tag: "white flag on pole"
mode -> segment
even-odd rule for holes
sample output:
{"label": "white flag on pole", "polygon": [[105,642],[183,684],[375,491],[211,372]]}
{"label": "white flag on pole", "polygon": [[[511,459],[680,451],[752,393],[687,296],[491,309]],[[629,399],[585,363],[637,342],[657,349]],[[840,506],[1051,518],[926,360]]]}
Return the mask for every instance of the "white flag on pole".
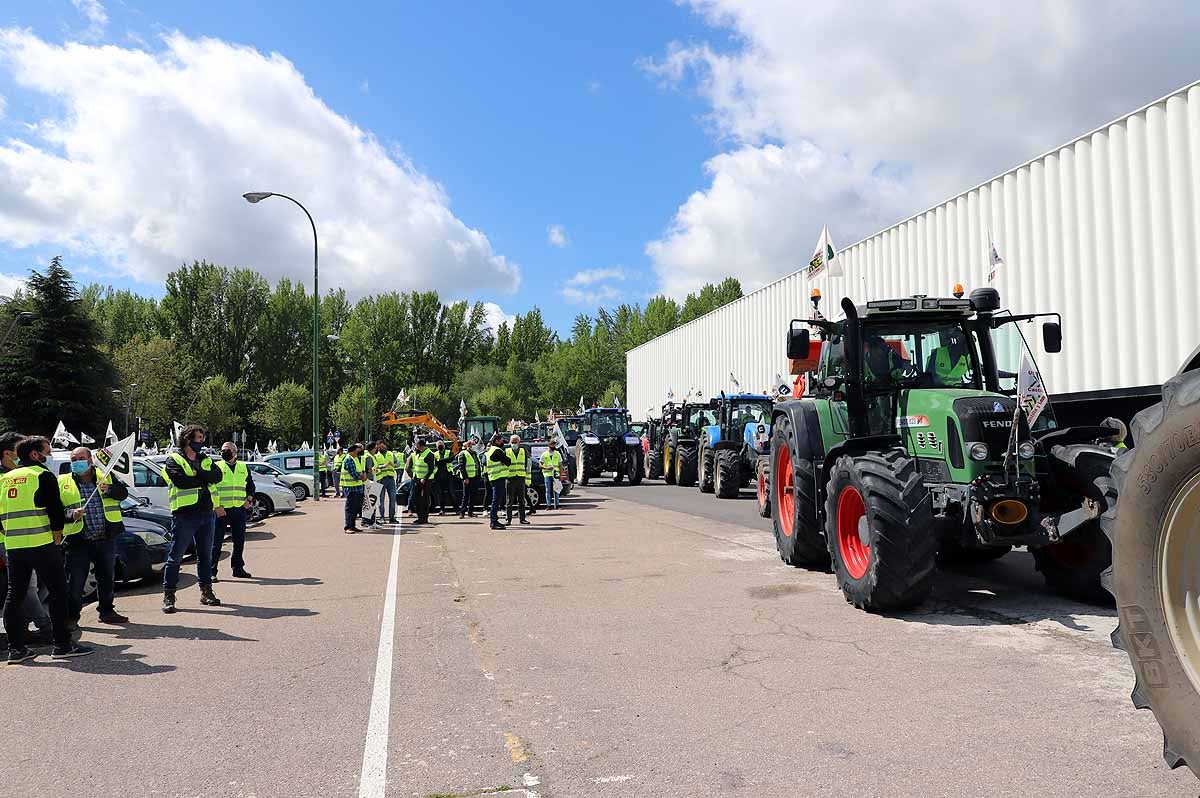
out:
{"label": "white flag on pole", "polygon": [[989,284],[994,282],[999,267],[1005,263],[992,239],[989,230],[989,269],[988,280]]}
{"label": "white flag on pole", "polygon": [[109,445],[118,441],[118,437],[114,429],[111,420],[109,420],[105,436],[105,445]]}
{"label": "white flag on pole", "polygon": [[176,446],[180,446],[180,437],[184,428],[184,425],[177,421],[173,421],[172,445]]}
{"label": "white flag on pole", "polygon": [[81,431],[80,436],[80,443],[87,445],[94,444],[95,440],[85,433]]}
{"label": "white flag on pole", "polygon": [[832,277],[845,276],[840,261],[837,257],[837,252],[827,226],[823,226],[807,270],[807,275],[810,280],[825,274]]}
{"label": "white flag on pole", "polygon": [[100,473],[106,477],[114,474],[132,485],[132,458],[135,446],[136,433],[116,443],[95,451],[96,464],[100,466]]}
{"label": "white flag on pole", "polygon": [[1018,403],[1025,414],[1028,424],[1032,427],[1048,403],[1048,397],[1041,376],[1027,354],[1023,354],[1018,375]]}
{"label": "white flag on pole", "polygon": [[467,406],[465,402],[465,398],[460,398],[460,403],[459,407],[460,415],[464,417],[467,415]]}
{"label": "white flag on pole", "polygon": [[584,398],[581,394],[578,407],[579,413],[583,413],[585,409]]}
{"label": "white flag on pole", "polygon": [[735,393],[741,393],[741,388],[740,384],[731,371],[729,377],[733,387]]}
{"label": "white flag on pole", "polygon": [[74,436],[66,430],[64,423],[60,420],[56,428],[52,438],[52,443],[56,443],[60,444],[65,448],[72,443],[78,444],[79,442]]}

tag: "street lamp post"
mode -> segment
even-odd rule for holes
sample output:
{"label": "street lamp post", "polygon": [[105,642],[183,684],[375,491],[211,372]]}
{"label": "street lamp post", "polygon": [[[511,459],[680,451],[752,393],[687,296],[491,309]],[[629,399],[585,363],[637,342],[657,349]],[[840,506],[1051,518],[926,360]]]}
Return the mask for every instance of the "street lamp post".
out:
{"label": "street lamp post", "polygon": [[0,341],[0,347],[5,344],[17,325],[26,323],[33,319],[34,313],[28,311],[24,311],[15,315],[3,337]]}
{"label": "street lamp post", "polygon": [[139,384],[137,383],[131,383],[129,387],[130,389],[126,396],[125,416],[124,433],[126,437],[129,435],[129,422],[131,409],[134,397]]}
{"label": "street lamp post", "polygon": [[[318,349],[319,327],[319,305],[320,299],[318,277],[318,236],[312,216],[300,202],[289,196],[272,192],[250,192],[242,195],[249,203],[254,204],[272,196],[276,196],[290,201],[302,210],[310,222],[313,234],[314,250],[313,323],[313,378],[312,443],[314,452],[312,460],[314,486],[320,486],[320,478],[317,452],[319,444],[319,366]],[[319,490],[313,489],[313,502],[320,502]]]}

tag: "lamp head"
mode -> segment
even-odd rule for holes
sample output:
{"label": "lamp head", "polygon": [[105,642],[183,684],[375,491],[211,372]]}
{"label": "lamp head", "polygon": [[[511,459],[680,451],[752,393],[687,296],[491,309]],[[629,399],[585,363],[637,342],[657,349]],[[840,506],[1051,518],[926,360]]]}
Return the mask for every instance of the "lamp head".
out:
{"label": "lamp head", "polygon": [[273,195],[272,192],[249,192],[242,195],[251,204],[257,203]]}

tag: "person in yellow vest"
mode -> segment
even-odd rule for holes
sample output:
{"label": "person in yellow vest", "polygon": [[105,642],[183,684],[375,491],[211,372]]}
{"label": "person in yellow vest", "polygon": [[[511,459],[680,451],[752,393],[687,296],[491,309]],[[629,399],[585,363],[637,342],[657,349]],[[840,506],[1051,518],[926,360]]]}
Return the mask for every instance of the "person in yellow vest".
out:
{"label": "person in yellow vest", "polygon": [[531,524],[526,518],[525,488],[529,477],[527,453],[523,446],[519,435],[513,434],[510,438],[510,449],[507,453],[509,458],[509,466],[507,472],[507,487],[506,524],[512,524],[512,506],[515,501],[518,509],[519,523],[523,525]]}
{"label": "person in yellow vest", "polygon": [[424,524],[428,523],[431,495],[431,486],[437,467],[437,459],[434,451],[428,448],[423,437],[417,437],[414,444],[414,451],[412,457],[412,474],[413,480],[411,490],[415,492],[415,501],[414,508],[417,516],[413,524]]}
{"label": "person in yellow vest", "polygon": [[359,531],[356,522],[361,513],[364,496],[364,485],[367,479],[367,468],[363,443],[352,443],[342,460],[340,475],[340,487],[345,498],[344,519],[344,533],[353,534]]}
{"label": "person in yellow vest", "polygon": [[328,463],[325,451],[317,448],[317,461],[319,485],[320,496],[325,497],[328,486]]}
{"label": "person in yellow vest", "polygon": [[252,574],[245,569],[244,557],[247,511],[253,503],[255,488],[252,474],[246,464],[239,460],[237,446],[229,441],[222,444],[221,461],[214,463],[222,475],[221,481],[210,489],[214,494],[215,529],[213,537],[212,562],[212,582],[218,582],[218,567],[225,533],[229,532],[232,542],[232,550],[230,564],[234,578],[252,578]]}
{"label": "person in yellow vest", "polygon": [[380,483],[382,490],[378,512],[380,518],[384,517],[384,506],[386,502],[388,511],[386,515],[387,523],[397,524],[396,512],[397,472],[399,460],[395,453],[390,451],[386,442],[382,440],[377,440],[375,445],[374,462],[374,478]]}
{"label": "person in yellow vest", "polygon": [[83,591],[90,568],[94,568],[97,590],[99,621],[109,624],[125,624],[130,619],[116,612],[114,604],[114,588],[116,549],[116,538],[124,529],[120,502],[128,496],[128,489],[118,478],[102,476],[93,466],[92,451],[81,445],[72,451],[70,457],[71,473],[59,476],[60,493],[67,515],[64,531],[64,549],[68,590],[68,615],[70,624],[76,627],[81,616]]}
{"label": "person in yellow vest", "polygon": [[445,514],[446,505],[448,500],[452,503],[453,499],[450,489],[450,474],[453,456],[452,450],[448,449],[444,440],[438,440],[434,452],[437,461],[436,470],[433,480],[433,487],[438,505],[438,515],[441,516]]}
{"label": "person in yellow vest", "polygon": [[558,441],[554,438],[550,438],[548,442],[548,449],[541,454],[539,464],[545,483],[546,509],[560,509],[559,494],[554,488],[556,479],[565,478],[562,456],[558,449]]}
{"label": "person in yellow vest", "polygon": [[331,479],[335,492],[335,497],[338,498],[342,497],[342,491],[340,483],[340,475],[345,456],[345,452],[342,447],[338,447],[332,459],[332,466]]}
{"label": "person in yellow vest", "polygon": [[[41,600],[38,588],[36,574],[31,574],[29,586],[21,603],[27,620],[33,623],[36,630],[27,641],[39,644],[49,644],[53,642],[53,633],[51,619],[46,607]],[[16,469],[19,465],[16,454],[17,445],[27,436],[18,432],[11,431],[0,434],[0,475]],[[0,608],[3,608],[8,592],[8,570],[3,544],[3,530],[0,528]]]}
{"label": "person in yellow vest", "polygon": [[491,439],[491,443],[485,452],[485,466],[490,494],[490,528],[494,530],[502,530],[507,527],[499,522],[498,514],[500,506],[507,501],[507,477],[510,460],[503,446],[503,435],[497,431]]}
{"label": "person in yellow vest", "polygon": [[177,444],[180,451],[168,455],[162,474],[168,485],[168,499],[172,517],[172,540],[164,570],[163,584],[164,590],[162,612],[169,614],[176,612],[176,593],[180,568],[184,556],[194,542],[197,561],[197,574],[201,595],[201,605],[220,606],[220,601],[214,594],[211,583],[213,539],[215,532],[215,517],[210,487],[221,482],[223,475],[210,458],[202,452],[206,436],[204,428],[191,423],[181,430]]}
{"label": "person in yellow vest", "polygon": [[462,495],[458,514],[460,518],[477,516],[473,511],[473,494],[482,472],[478,454],[473,450],[479,443],[479,439],[473,434],[466,445],[462,447],[453,467],[462,484]]}
{"label": "person in yellow vest", "polygon": [[2,525],[9,573],[9,597],[4,610],[4,624],[9,643],[8,664],[22,663],[34,655],[25,645],[26,619],[20,598],[26,594],[32,573],[49,591],[50,611],[54,641],[53,658],[60,659],[87,655],[94,651],[91,647],[72,642],[68,624],[68,595],[61,547],[66,519],[57,478],[45,467],[51,452],[50,442],[40,435],[23,439],[17,446],[18,467],[0,476],[0,525]]}

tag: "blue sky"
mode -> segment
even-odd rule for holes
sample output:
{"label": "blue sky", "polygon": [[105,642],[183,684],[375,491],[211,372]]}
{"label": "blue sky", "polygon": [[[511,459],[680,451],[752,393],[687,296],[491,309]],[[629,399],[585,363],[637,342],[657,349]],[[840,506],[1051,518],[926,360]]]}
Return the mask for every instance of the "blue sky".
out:
{"label": "blue sky", "polygon": [[446,297],[484,301],[494,322],[537,305],[561,333],[576,314],[664,292],[677,297],[732,274],[750,291],[807,263],[823,224],[843,247],[1200,77],[1200,4],[1187,0],[1097,0],[889,3],[860,0],[694,0],[593,3],[394,3],[260,2],[152,3],[145,0],[11,0],[0,9],[0,295],[13,289],[25,269],[61,252],[79,276],[158,295],[167,271],[193,258],[255,268],[269,278],[309,279],[310,235],[302,215],[279,199],[248,207],[239,197],[247,189],[292,193],[312,209],[321,233],[323,287],[340,284],[354,297],[380,290],[438,289]]}
{"label": "blue sky", "polygon": [[[176,30],[191,38],[212,37],[283,55],[300,71],[315,93],[339,114],[401,149],[417,169],[444,187],[454,215],[487,235],[494,250],[520,266],[523,287],[514,295],[472,290],[470,285],[442,286],[444,292],[497,302],[511,314],[538,304],[555,328],[567,329],[575,313],[594,308],[565,300],[558,286],[579,270],[625,268],[631,276],[621,284],[626,297],[638,301],[656,288],[642,247],[666,227],[680,199],[703,184],[702,164],[716,149],[700,119],[707,108],[694,94],[665,89],[638,67],[638,60],[654,56],[672,39],[703,35],[705,27],[690,12],[668,3],[630,2],[598,4],[524,3],[518,16],[497,3],[467,4],[452,13],[445,4],[373,2],[356,4],[211,2],[199,4],[107,3],[104,33],[89,39],[85,17],[67,0],[11,5],[0,23],[27,28],[47,42],[78,40],[157,49],[161,34]],[[0,95],[7,97],[6,135],[27,135],[23,124],[53,111],[54,101],[18,86],[0,70]],[[59,249],[51,242],[26,248],[0,244],[0,270],[13,273]],[[163,285],[119,276],[110,282],[158,296]],[[76,253],[68,258],[74,267],[92,266],[103,275],[103,258]],[[559,249],[548,241],[547,226],[561,224],[569,244]],[[189,259],[209,255],[197,250],[180,254]]]}

